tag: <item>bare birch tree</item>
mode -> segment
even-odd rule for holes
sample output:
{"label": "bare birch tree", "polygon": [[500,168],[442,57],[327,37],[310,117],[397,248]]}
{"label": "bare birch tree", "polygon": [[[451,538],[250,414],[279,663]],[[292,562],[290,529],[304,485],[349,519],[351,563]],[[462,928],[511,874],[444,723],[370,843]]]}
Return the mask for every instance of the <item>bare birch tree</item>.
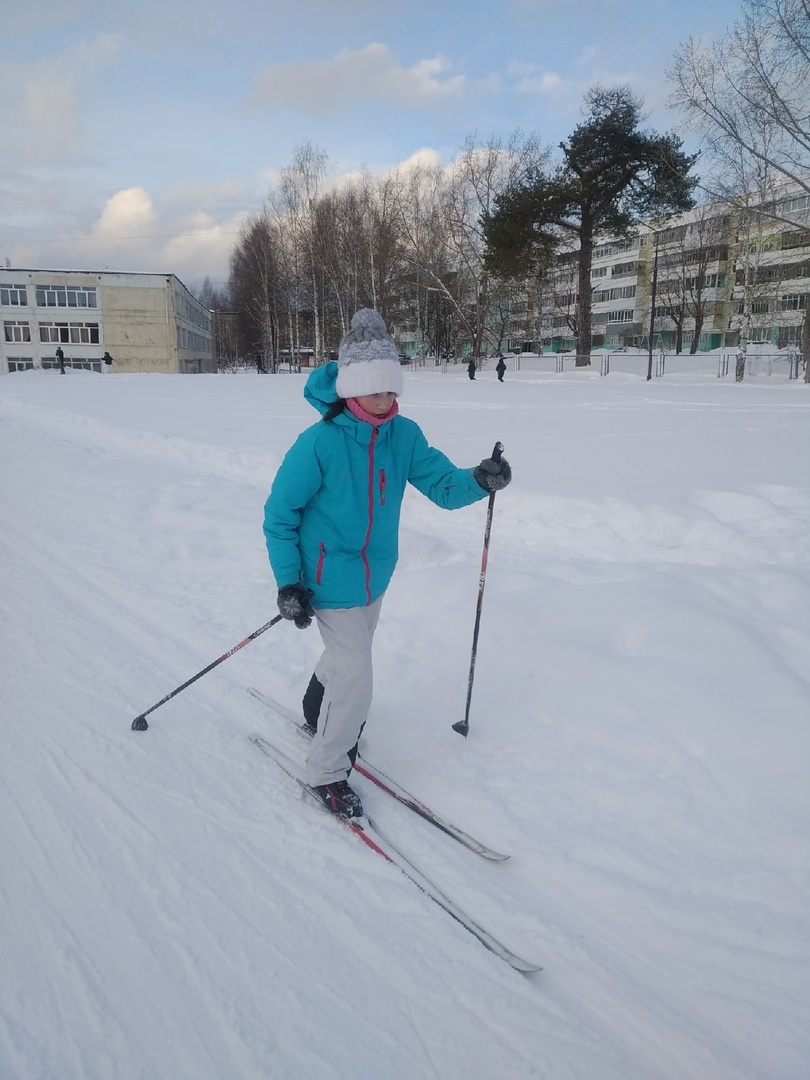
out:
{"label": "bare birch tree", "polygon": [[320,312],[321,301],[316,263],[313,254],[313,235],[316,204],[328,161],[327,154],[308,142],[296,148],[292,164],[282,169],[279,193],[280,204],[286,215],[291,243],[287,246],[294,273],[294,294],[291,298],[289,320],[291,348],[294,355],[302,344],[300,320],[301,313],[307,306],[311,308],[315,355],[323,357],[323,344],[320,338],[321,325]]}
{"label": "bare birch tree", "polygon": [[725,289],[725,277],[729,254],[726,238],[728,219],[724,214],[724,205],[704,204],[697,208],[689,222],[665,231],[660,238],[663,246],[661,273],[658,286],[659,299],[665,299],[670,310],[669,315],[679,331],[676,352],[681,351],[686,318],[692,322],[690,354],[694,355],[697,351],[707,319],[718,314],[719,292]]}
{"label": "bare birch tree", "polygon": [[[718,168],[717,189],[738,199],[743,192],[762,191],[772,185],[775,174],[810,196],[810,0],[743,0],[742,14],[733,29],[711,45],[690,37],[676,52],[673,68],[668,74],[673,83],[672,104],[684,112],[689,124],[703,135],[705,145]],[[801,347],[806,360],[810,355],[810,312],[806,312]],[[805,381],[810,382],[810,364],[806,364]]]}
{"label": "bare birch tree", "polygon": [[675,86],[671,104],[683,110],[692,126],[703,134],[707,147],[724,167],[737,192],[758,187],[763,168],[775,170],[810,194],[810,0],[743,0],[742,13],[736,25],[719,40],[709,45],[691,37],[676,50],[673,68],[668,74]]}
{"label": "bare birch tree", "polygon": [[258,355],[263,365],[274,365],[278,350],[280,302],[279,297],[281,274],[278,236],[266,209],[259,215],[249,219],[243,227],[231,256],[229,288],[234,308],[238,313],[239,330],[244,349],[254,358]]}
{"label": "bare birch tree", "polygon": [[534,136],[524,138],[521,132],[515,130],[506,141],[494,136],[480,145],[474,135],[468,137],[458,158],[448,171],[443,200],[448,239],[456,272],[457,294],[454,298],[460,322],[472,342],[472,357],[478,360],[487,345],[498,349],[500,342],[491,321],[493,305],[506,303],[514,293],[514,283],[510,286],[488,271],[485,265],[486,245],[483,222],[494,210],[496,199],[523,184],[544,165],[548,157]]}
{"label": "bare birch tree", "polygon": [[[419,164],[397,172],[392,178],[392,195],[405,274],[403,286],[410,315],[416,327],[417,343],[420,354],[438,354],[440,350],[436,343],[439,314],[456,302],[451,291],[452,263],[446,217],[443,212],[444,173],[438,166]],[[441,324],[445,325],[446,320],[442,315]]]}

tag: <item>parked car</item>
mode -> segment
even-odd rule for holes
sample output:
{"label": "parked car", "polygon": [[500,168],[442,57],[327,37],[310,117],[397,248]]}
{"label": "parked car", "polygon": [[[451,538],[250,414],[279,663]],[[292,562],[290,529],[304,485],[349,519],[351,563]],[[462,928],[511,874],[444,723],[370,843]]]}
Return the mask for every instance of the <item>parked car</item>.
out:
{"label": "parked car", "polygon": [[400,365],[407,365],[411,364],[411,360],[406,354],[400,353],[399,356],[399,361]]}

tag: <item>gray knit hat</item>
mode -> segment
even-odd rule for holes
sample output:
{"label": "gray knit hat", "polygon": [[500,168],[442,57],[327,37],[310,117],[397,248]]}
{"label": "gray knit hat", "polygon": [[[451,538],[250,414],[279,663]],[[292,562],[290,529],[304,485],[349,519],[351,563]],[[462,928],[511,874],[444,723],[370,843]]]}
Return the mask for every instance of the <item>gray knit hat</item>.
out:
{"label": "gray knit hat", "polygon": [[377,393],[390,392],[400,395],[405,384],[396,346],[387,331],[384,321],[376,310],[365,308],[357,311],[352,319],[351,327],[340,343],[338,354],[339,369],[336,381],[336,390],[339,398],[353,398]]}

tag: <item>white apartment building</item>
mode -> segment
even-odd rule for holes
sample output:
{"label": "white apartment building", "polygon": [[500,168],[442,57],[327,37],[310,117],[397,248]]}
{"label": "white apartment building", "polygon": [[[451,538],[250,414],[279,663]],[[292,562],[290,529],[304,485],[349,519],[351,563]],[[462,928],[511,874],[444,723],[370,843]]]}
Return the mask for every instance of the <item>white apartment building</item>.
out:
{"label": "white apartment building", "polygon": [[[63,351],[65,367],[105,372],[199,373],[216,371],[211,312],[200,303],[173,274],[126,273],[4,268],[0,268],[0,375],[36,368],[58,368],[57,348]],[[112,365],[104,362],[105,354],[112,359]]]}
{"label": "white apartment building", "polygon": [[[712,247],[698,239],[687,214],[657,232],[644,227],[635,235],[619,238],[601,238],[593,249],[591,277],[592,347],[646,346],[649,339],[653,274],[656,278],[654,336],[656,347],[674,348],[679,325],[682,348],[688,352],[696,329],[700,349],[712,349],[726,343],[733,277],[727,274],[728,245],[715,240]],[[543,298],[544,314],[541,329],[541,345],[546,348],[573,349],[577,296],[578,250],[559,255],[553,293]]]}
{"label": "white apartment building", "polygon": [[[717,204],[696,209],[662,223],[657,229],[642,225],[637,234],[624,238],[601,238],[594,249],[591,274],[593,347],[647,346],[651,328],[653,276],[656,286],[652,331],[655,348],[689,350],[696,337],[700,351],[758,341],[779,348],[799,341],[810,290],[810,196],[787,187],[766,200],[750,200],[748,206]],[[556,270],[546,293],[538,298],[538,348],[573,349],[577,294],[578,252],[575,248],[557,255]],[[528,326],[524,337],[532,336]]]}
{"label": "white apartment building", "polygon": [[788,189],[766,206],[762,204],[741,210],[737,217],[737,239],[730,324],[745,340],[763,342],[779,347],[799,343],[810,295],[810,195]]}

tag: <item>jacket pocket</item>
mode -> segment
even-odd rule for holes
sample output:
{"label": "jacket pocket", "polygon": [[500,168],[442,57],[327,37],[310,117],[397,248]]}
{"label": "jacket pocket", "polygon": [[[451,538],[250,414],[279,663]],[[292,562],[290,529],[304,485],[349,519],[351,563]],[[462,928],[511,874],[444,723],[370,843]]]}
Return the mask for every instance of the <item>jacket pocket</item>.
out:
{"label": "jacket pocket", "polygon": [[378,478],[379,484],[380,505],[385,505],[385,491],[387,480],[385,469],[380,469]]}
{"label": "jacket pocket", "polygon": [[320,586],[322,583],[322,579],[323,569],[326,551],[325,544],[322,540],[319,544],[319,551],[316,572],[316,583]]}

